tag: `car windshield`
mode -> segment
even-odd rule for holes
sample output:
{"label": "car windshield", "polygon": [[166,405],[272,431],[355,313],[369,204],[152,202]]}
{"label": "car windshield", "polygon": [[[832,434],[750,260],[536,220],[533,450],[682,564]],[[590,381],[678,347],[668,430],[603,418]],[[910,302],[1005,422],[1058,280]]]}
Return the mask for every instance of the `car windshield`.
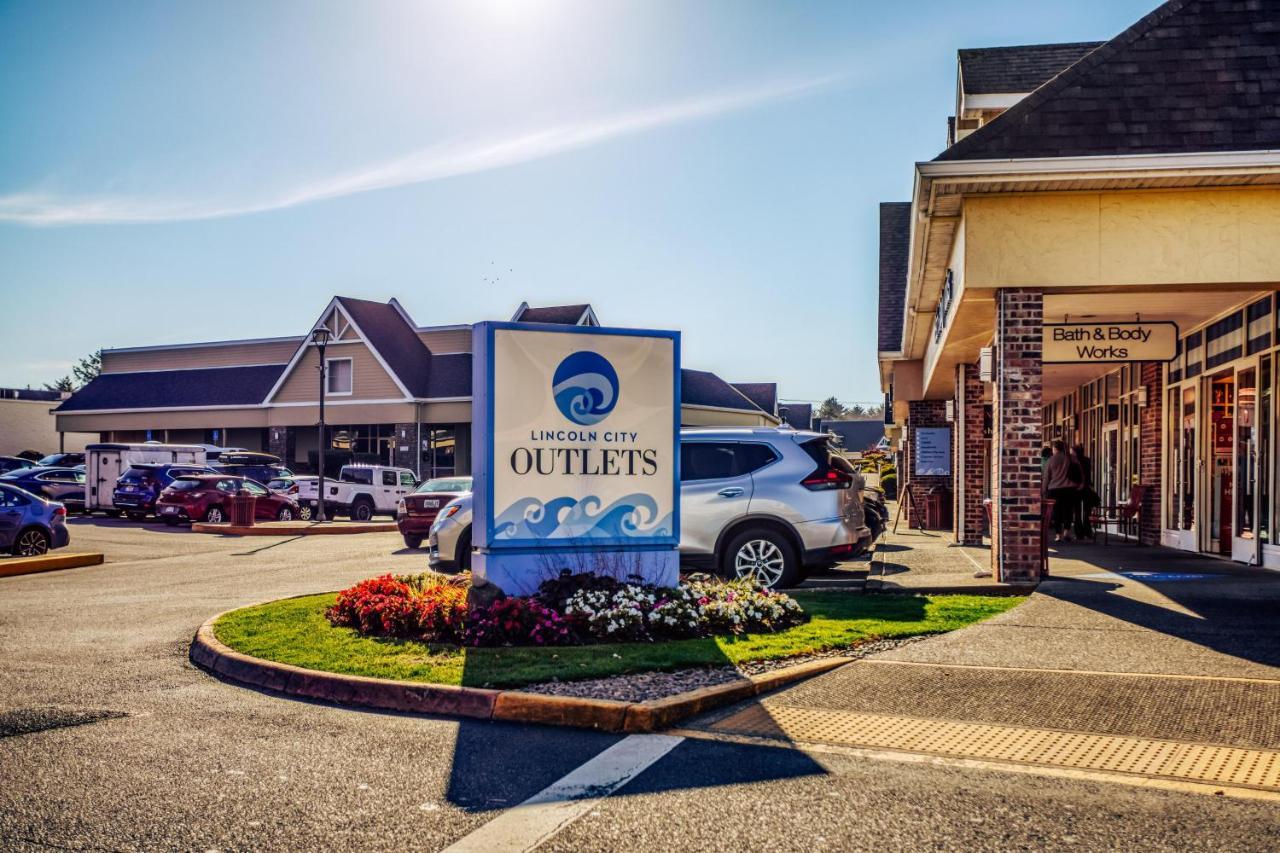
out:
{"label": "car windshield", "polygon": [[170,488],[176,491],[192,491],[201,487],[201,481],[193,478],[178,478],[171,483]]}
{"label": "car windshield", "polygon": [[470,491],[472,487],[472,478],[460,477],[442,478],[430,479],[421,484],[416,491],[420,493],[458,493]]}

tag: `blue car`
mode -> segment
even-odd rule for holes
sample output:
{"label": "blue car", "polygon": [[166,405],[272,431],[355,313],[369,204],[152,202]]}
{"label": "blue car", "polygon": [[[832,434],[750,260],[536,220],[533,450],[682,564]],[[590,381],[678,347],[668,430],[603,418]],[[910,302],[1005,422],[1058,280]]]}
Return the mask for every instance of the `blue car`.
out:
{"label": "blue car", "polygon": [[139,519],[154,511],[157,498],[177,477],[213,473],[211,469],[202,465],[187,463],[133,463],[117,481],[112,494],[112,501],[116,509],[125,512],[130,518]]}
{"label": "blue car", "polygon": [[21,457],[7,456],[0,456],[0,474],[22,469],[27,468],[35,467],[37,463]]}
{"label": "blue car", "polygon": [[61,503],[50,501],[11,485],[0,483],[0,549],[17,556],[36,556],[46,553],[51,549],[64,547],[69,544],[69,531],[65,524],[66,509]]}
{"label": "blue car", "polygon": [[83,470],[72,468],[50,467],[34,467],[15,470],[0,476],[0,483],[8,484],[45,499],[61,503],[71,511],[83,510],[85,503],[85,490],[86,476]]}

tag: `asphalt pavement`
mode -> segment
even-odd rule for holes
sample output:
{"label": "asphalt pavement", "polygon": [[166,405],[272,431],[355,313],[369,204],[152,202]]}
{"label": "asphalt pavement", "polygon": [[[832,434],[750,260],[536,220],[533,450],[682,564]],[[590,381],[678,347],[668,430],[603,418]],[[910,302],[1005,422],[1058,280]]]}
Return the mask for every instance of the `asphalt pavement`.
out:
{"label": "asphalt pavement", "polygon": [[[335,589],[373,574],[425,569],[425,554],[406,550],[394,534],[301,538],[222,538],[121,521],[72,520],[73,545],[107,553],[102,566],[0,580],[0,847],[6,850],[291,850],[296,849],[439,850],[462,839],[619,742],[619,737],[571,730],[361,712],[276,697],[222,682],[190,665],[186,648],[199,624],[216,612],[272,598]],[[891,761],[825,750],[761,746],[690,738],[545,841],[545,849],[639,850],[1012,849],[1112,848],[1265,850],[1280,846],[1276,804],[919,761]]]}

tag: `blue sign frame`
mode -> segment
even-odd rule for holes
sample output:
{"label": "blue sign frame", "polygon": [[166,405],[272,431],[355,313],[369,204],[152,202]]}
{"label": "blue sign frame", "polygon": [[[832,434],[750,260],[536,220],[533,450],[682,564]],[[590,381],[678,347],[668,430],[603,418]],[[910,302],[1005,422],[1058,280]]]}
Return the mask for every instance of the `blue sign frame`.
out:
{"label": "blue sign frame", "polygon": [[[680,535],[680,467],[681,385],[680,333],[676,331],[605,327],[568,326],[557,324],[488,321],[473,326],[473,386],[472,415],[473,447],[477,442],[484,450],[475,457],[479,463],[473,473],[473,504],[475,545],[490,551],[513,554],[561,553],[623,548],[630,551],[669,550],[678,547]],[[539,539],[495,539],[492,475],[495,469],[492,438],[494,415],[494,370],[493,357],[495,334],[500,329],[564,334],[660,338],[672,341],[673,368],[672,433],[673,437],[672,508],[672,532],[670,536],[593,538],[576,542]]]}

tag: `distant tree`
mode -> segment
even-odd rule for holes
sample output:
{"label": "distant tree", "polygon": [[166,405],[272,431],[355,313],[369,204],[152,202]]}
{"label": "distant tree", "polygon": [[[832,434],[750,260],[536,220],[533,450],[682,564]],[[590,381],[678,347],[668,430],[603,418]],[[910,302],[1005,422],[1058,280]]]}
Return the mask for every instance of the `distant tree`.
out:
{"label": "distant tree", "polygon": [[77,388],[84,386],[100,375],[102,367],[102,350],[100,349],[79,360],[72,370]]}
{"label": "distant tree", "polygon": [[860,404],[856,403],[846,409],[845,416],[850,419],[864,419],[867,414],[867,408]]}
{"label": "distant tree", "polygon": [[824,420],[838,420],[846,416],[846,410],[836,397],[832,396],[823,401],[820,405],[817,413],[817,417]]}
{"label": "distant tree", "polygon": [[66,375],[52,383],[46,383],[44,387],[48,391],[70,392],[76,390],[75,384],[70,375]]}

